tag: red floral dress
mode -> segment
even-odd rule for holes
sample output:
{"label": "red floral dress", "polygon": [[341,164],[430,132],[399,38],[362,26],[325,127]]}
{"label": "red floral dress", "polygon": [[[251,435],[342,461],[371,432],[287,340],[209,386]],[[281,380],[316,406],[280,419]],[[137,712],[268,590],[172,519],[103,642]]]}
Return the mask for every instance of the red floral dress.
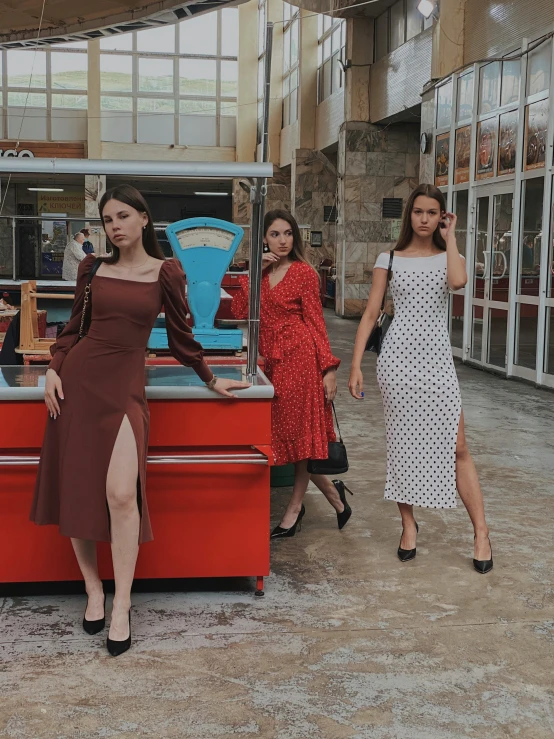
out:
{"label": "red floral dress", "polygon": [[[281,281],[271,289],[267,270],[262,278],[260,324],[260,353],[266,360],[265,371],[275,390],[272,408],[272,446],[277,466],[307,459],[324,459],[328,457],[327,443],[335,440],[331,406],[326,406],[322,378],[326,370],[338,367],[341,361],[332,354],[328,338],[319,295],[319,281],[316,273],[308,264],[294,260]],[[248,318],[248,277],[242,277],[240,281],[241,289],[234,296],[231,309],[235,318]]]}

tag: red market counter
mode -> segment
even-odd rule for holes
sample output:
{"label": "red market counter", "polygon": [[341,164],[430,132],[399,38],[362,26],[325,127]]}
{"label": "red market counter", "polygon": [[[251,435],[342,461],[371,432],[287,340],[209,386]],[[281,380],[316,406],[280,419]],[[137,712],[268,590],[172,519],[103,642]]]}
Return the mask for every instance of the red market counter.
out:
{"label": "red market counter", "polygon": [[[141,546],[136,571],[136,579],[257,577],[256,595],[263,595],[263,578],[269,574],[269,529],[271,442],[271,400],[274,389],[260,369],[252,387],[237,393],[238,399],[225,399],[206,388],[193,371],[180,365],[145,366],[147,395],[151,417],[147,472],[148,503],[155,540]],[[43,399],[45,366],[0,367],[0,405],[2,422],[0,426],[0,584],[81,581],[69,538],[62,537],[55,526],[37,526],[28,520],[47,414]],[[98,547],[100,576],[104,579],[113,579],[109,544],[103,543]],[[216,371],[219,377],[245,380],[245,365],[218,365]]]}

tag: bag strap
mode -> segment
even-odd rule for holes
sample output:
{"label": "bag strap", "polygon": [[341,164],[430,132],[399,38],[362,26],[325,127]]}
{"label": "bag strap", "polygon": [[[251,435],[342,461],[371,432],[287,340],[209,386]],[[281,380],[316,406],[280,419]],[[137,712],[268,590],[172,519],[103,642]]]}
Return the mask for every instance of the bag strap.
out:
{"label": "bag strap", "polygon": [[334,414],[335,421],[337,426],[337,429],[339,433],[339,439],[342,444],[343,442],[342,437],[339,425],[334,402],[332,402],[332,407]]}
{"label": "bag strap", "polygon": [[91,289],[91,284],[92,280],[103,260],[97,256],[89,273],[85,288],[79,333],[78,335],[81,339],[84,335],[84,327],[87,308],[89,301]]}
{"label": "bag strap", "polygon": [[380,309],[381,313],[384,311],[389,285],[392,273],[392,268],[394,252],[394,249],[390,250],[390,255],[387,274],[387,278],[386,285],[382,300],[381,307]]}

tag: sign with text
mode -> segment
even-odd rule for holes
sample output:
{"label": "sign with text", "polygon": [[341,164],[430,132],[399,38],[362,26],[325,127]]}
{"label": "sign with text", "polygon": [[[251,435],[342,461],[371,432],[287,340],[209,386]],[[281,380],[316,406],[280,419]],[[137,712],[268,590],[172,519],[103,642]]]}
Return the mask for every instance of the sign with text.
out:
{"label": "sign with text", "polygon": [[28,141],[0,140],[0,157],[6,157],[23,158],[27,157],[56,158],[75,158],[80,159],[85,158],[85,142],[60,142]]}
{"label": "sign with text", "polygon": [[64,214],[68,216],[78,216],[84,214],[84,191],[66,189],[62,192],[38,192],[38,214],[45,214],[50,213],[59,214]]}

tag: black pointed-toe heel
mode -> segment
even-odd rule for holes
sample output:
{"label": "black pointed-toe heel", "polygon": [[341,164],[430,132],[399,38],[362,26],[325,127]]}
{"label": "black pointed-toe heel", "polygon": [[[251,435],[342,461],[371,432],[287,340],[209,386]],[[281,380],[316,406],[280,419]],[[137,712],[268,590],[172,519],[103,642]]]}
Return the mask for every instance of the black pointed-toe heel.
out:
{"label": "black pointed-toe heel", "polygon": [[[90,635],[94,635],[98,633],[104,629],[105,625],[105,614],[104,617],[100,619],[94,620],[87,620],[86,617],[83,617],[82,625],[85,632]],[[104,593],[104,612],[105,610],[105,605],[106,597]],[[88,607],[88,601],[87,604]]]}
{"label": "black pointed-toe heel", "polygon": [[480,574],[486,574],[490,572],[493,568],[492,547],[489,537],[489,543],[491,547],[491,558],[487,560],[479,560],[473,559],[473,565],[475,570]]}
{"label": "black pointed-toe heel", "polygon": [[[397,553],[398,557],[401,562],[408,562],[416,557],[416,548],[414,548],[409,550],[403,549],[399,546]],[[416,521],[416,533],[420,532],[419,531],[419,527]],[[402,540],[402,535],[400,540]]]}
{"label": "black pointed-toe heel", "polygon": [[129,635],[127,639],[123,640],[113,640],[108,637],[107,640],[107,650],[111,656],[116,657],[124,653],[130,648],[131,644],[131,615],[129,610]]}
{"label": "black pointed-toe heel", "polygon": [[340,499],[344,506],[344,511],[336,513],[339,530],[342,530],[352,515],[352,510],[350,506],[346,501],[345,492],[346,491],[353,495],[352,491],[345,485],[343,481],[338,479],[332,481],[339,494]]}
{"label": "black pointed-toe heel", "polygon": [[302,520],[305,514],[305,508],[303,504],[302,504],[300,512],[294,524],[290,528],[286,529],[279,526],[275,527],[271,533],[270,538],[280,538],[291,537],[295,535],[297,527],[299,531],[301,530]]}

